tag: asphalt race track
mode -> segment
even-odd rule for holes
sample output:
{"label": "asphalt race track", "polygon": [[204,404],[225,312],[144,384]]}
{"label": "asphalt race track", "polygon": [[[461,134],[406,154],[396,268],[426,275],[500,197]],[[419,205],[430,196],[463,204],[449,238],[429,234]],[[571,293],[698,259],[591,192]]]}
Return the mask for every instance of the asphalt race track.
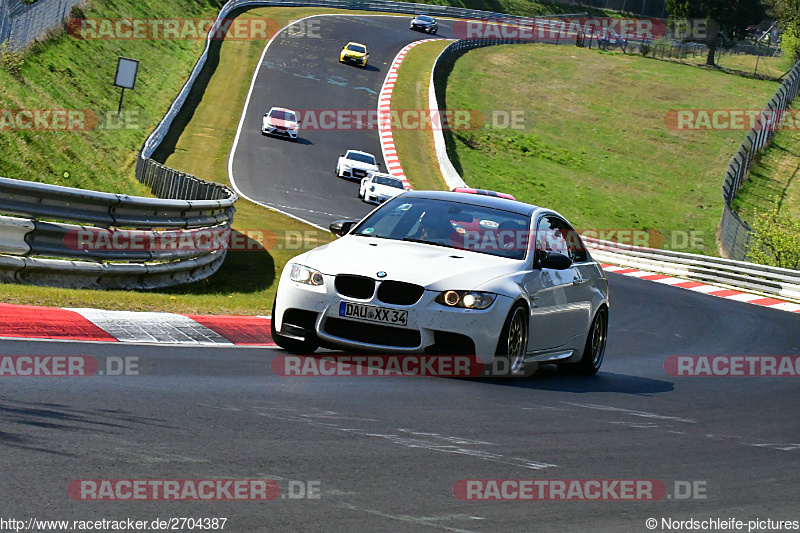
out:
{"label": "asphalt race track", "polygon": [[[334,130],[305,130],[301,123],[299,142],[264,136],[260,131],[262,115],[271,107],[276,106],[299,110],[376,110],[379,92],[393,59],[406,44],[432,36],[408,29],[409,17],[352,16],[315,17],[313,36],[292,37],[292,32],[283,31],[270,45],[257,74],[237,145],[232,155],[232,175],[238,189],[248,198],[326,228],[334,219],[360,219],[373,208],[357,198],[359,182],[334,177],[338,157],[348,149],[364,150],[375,155],[386,170],[377,130],[361,129],[356,125]],[[366,44],[370,53],[367,67],[363,69],[338,62],[341,47],[351,40]],[[442,37],[452,37],[452,21],[442,21],[438,34]]]}
{"label": "asphalt race track", "polygon": [[[229,349],[49,342],[0,341],[4,354],[73,355],[139,357],[139,375],[74,378],[4,378],[1,399],[4,515],[58,519],[149,519],[176,516],[227,517],[229,531],[347,530],[360,531],[643,531],[648,517],[797,518],[798,401],[799,378],[675,378],[666,374],[663,364],[668,355],[798,354],[800,318],[795,314],[719,299],[612,274],[613,299],[607,360],[595,378],[570,377],[549,369],[525,380],[470,380],[400,377],[278,377],[269,368],[281,350],[241,348]],[[216,478],[277,479],[285,496],[290,481],[319,481],[319,498],[262,502],[85,502],[68,499],[65,488],[75,479],[211,479]],[[663,481],[671,496],[676,482],[699,482],[706,499],[648,501],[468,502],[453,497],[453,485],[461,479],[638,479]]]}
{"label": "asphalt race track", "polygon": [[[592,378],[569,376],[548,368],[525,380],[492,380],[397,377],[279,377],[269,365],[285,352],[268,348],[227,348],[0,340],[2,355],[85,355],[98,359],[138,357],[138,374],[123,376],[0,378],[1,502],[3,519],[121,520],[183,517],[228,519],[224,531],[432,531],[475,532],[518,531],[647,531],[646,519],[676,519],[799,520],[800,377],[670,377],[664,361],[672,355],[800,355],[800,315],[705,295],[611,273],[610,339],[602,371]],[[323,20],[320,43],[275,41],[261,68],[233,164],[237,186],[250,197],[319,224],[364,213],[370,208],[356,199],[356,185],[333,177],[336,156],[349,147],[380,153],[376,132],[308,132],[298,144],[261,136],[258,126],[263,109],[273,105],[300,108],[375,108],[376,95],[356,87],[380,88],[387,64],[405,43],[426,36],[407,31],[407,20],[349,16]],[[229,502],[75,501],[66,494],[70,481],[85,479],[221,479],[276,479],[282,496],[267,502]],[[467,479],[600,480],[658,480],[666,486],[666,497],[653,501],[462,501],[453,495],[454,484]],[[351,36],[370,45],[372,72],[337,64],[338,48]],[[299,482],[319,484],[318,499],[294,498]],[[346,86],[324,81],[335,74]]]}

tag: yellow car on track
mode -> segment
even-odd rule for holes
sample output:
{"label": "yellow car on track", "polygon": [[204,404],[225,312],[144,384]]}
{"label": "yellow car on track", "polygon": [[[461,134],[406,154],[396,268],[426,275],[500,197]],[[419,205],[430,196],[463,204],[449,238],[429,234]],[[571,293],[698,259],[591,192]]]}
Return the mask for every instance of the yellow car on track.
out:
{"label": "yellow car on track", "polygon": [[369,54],[366,45],[354,42],[348,42],[342,49],[340,56],[340,62],[354,64],[362,67],[366,67]]}

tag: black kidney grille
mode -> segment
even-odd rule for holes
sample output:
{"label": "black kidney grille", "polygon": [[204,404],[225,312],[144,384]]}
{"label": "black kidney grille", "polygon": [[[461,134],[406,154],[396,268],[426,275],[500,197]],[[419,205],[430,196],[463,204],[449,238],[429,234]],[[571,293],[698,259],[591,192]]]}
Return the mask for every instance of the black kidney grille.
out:
{"label": "black kidney grille", "polygon": [[369,299],[373,296],[375,288],[375,283],[373,279],[361,276],[351,275],[337,275],[335,279],[335,287],[338,293],[344,296],[361,299]]}
{"label": "black kidney grille", "polygon": [[411,305],[416,303],[422,296],[424,291],[423,287],[418,285],[404,282],[394,281],[385,281],[380,283],[378,289],[377,296],[380,301],[388,304],[403,305]]}

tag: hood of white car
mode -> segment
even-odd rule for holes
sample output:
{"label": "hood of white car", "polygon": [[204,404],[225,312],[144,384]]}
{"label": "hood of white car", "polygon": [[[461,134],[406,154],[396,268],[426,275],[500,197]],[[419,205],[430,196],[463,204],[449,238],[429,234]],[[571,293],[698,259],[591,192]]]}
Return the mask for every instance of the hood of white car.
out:
{"label": "hood of white car", "polygon": [[262,125],[265,127],[269,126],[282,127],[288,129],[293,129],[297,127],[297,122],[282,119],[272,118],[265,115],[262,119]]}
{"label": "hood of white car", "polygon": [[359,169],[367,171],[377,171],[379,166],[351,159],[344,158],[340,158],[342,163],[347,165],[353,168]]}
{"label": "hood of white car", "polygon": [[[402,189],[400,189],[386,185],[378,184],[371,184],[367,186],[370,190],[371,195],[378,196],[385,196],[394,197],[405,191]],[[371,187],[374,187],[374,190],[371,190]]]}
{"label": "hood of white car", "polygon": [[310,251],[297,259],[327,275],[352,274],[378,279],[377,272],[386,272],[386,279],[418,284],[432,290],[461,290],[480,289],[483,284],[490,280],[517,272],[522,268],[523,262],[486,254],[427,244],[349,235]]}

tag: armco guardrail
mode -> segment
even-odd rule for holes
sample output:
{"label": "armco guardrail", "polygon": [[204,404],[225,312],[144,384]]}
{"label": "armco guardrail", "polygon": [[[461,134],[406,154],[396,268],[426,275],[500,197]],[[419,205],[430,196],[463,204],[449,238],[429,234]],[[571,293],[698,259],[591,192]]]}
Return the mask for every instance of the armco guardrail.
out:
{"label": "armco guardrail", "polygon": [[760,265],[746,262],[687,253],[639,247],[606,241],[588,237],[582,237],[595,259],[644,270],[650,270],[715,283],[721,283],[768,294],[796,302],[800,302],[800,271]]}
{"label": "armco guardrail", "polygon": [[[0,254],[0,277],[1,281],[68,287],[97,288],[131,288],[148,289],[175,285],[203,279],[217,270],[225,257],[236,195],[232,193],[225,199],[159,199],[107,193],[0,178],[0,212],[18,217],[0,216]],[[187,186],[194,190],[199,186],[187,179]],[[201,184],[200,190],[205,191],[215,184]]]}
{"label": "armco guardrail", "polygon": [[748,177],[755,155],[770,142],[773,136],[784,112],[796,97],[800,86],[800,60],[789,73],[771,100],[763,110],[754,127],[750,129],[728,166],[722,187],[724,207],[720,230],[720,242],[723,254],[731,259],[744,260],[747,256],[747,249],[752,231],[748,224],[742,220],[732,208],[731,205],[743,183]]}

